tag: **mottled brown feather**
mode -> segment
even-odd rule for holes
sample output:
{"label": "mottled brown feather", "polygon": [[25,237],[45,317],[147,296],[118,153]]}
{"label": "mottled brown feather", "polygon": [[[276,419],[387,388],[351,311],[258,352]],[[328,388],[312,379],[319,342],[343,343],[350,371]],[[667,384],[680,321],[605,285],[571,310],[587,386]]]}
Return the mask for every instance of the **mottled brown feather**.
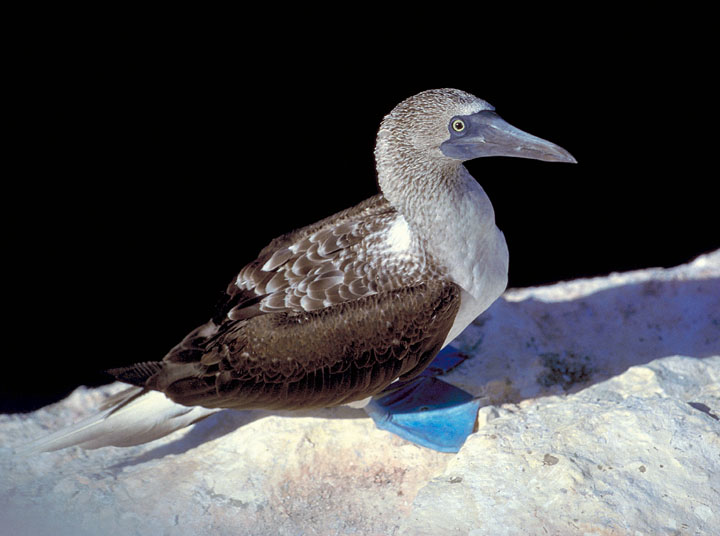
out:
{"label": "mottled brown feather", "polygon": [[273,240],[231,283],[214,319],[191,333],[160,362],[111,371],[119,380],[162,391],[179,404],[213,407],[285,409],[330,406],[364,398],[381,391],[399,376],[407,377],[422,370],[440,349],[458,311],[459,292],[417,242],[399,255],[388,254],[387,229],[400,216],[380,194],[350,209]]}
{"label": "mottled brown feather", "polygon": [[422,371],[441,348],[459,307],[459,288],[452,283],[438,279],[414,286],[377,294],[310,312],[286,312],[262,315],[237,323],[212,341],[198,362],[175,361],[170,355],[163,362],[163,371],[150,377],[145,386],[165,392],[171,399],[181,404],[211,407],[290,409],[334,406],[360,399],[379,393],[398,377],[405,380]]}

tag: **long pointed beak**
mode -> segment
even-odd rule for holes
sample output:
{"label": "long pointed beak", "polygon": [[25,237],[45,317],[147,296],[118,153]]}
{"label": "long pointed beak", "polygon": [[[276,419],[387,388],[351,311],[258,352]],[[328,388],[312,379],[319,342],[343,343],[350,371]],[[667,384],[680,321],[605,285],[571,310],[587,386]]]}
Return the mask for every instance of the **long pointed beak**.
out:
{"label": "long pointed beak", "polygon": [[493,111],[486,110],[463,118],[464,128],[461,132],[453,132],[450,138],[441,145],[442,152],[447,156],[465,161],[481,157],[498,156],[506,156],[556,162],[578,163],[574,157],[567,151],[561,147],[548,141],[525,132],[509,124]]}

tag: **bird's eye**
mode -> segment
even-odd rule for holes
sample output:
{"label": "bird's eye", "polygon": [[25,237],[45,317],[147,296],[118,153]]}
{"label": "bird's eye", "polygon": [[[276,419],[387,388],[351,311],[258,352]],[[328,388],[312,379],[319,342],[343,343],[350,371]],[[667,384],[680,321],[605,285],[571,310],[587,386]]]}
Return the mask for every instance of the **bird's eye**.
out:
{"label": "bird's eye", "polygon": [[451,125],[453,130],[457,132],[461,132],[464,131],[465,127],[465,122],[460,119],[456,119],[452,121]]}

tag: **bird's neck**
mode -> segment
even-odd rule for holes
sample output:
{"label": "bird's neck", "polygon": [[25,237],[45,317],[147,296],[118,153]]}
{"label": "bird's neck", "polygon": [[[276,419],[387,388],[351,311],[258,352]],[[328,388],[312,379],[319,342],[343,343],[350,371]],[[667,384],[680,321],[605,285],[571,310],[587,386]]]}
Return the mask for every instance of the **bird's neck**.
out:
{"label": "bird's neck", "polygon": [[452,279],[470,294],[477,297],[487,292],[486,286],[491,279],[493,285],[504,285],[507,277],[507,251],[503,235],[496,226],[492,204],[482,188],[461,163],[447,159],[427,157],[403,158],[383,158],[382,150],[377,150],[379,184],[387,200],[405,217],[411,230],[421,238],[427,249],[437,261],[445,267]]}

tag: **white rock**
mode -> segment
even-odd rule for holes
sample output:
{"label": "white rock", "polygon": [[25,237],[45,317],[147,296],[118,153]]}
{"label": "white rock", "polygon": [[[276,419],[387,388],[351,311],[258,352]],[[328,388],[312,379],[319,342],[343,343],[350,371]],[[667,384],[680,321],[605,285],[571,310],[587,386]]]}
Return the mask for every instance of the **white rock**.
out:
{"label": "white rock", "polygon": [[556,396],[524,401],[472,435],[444,472],[420,490],[401,535],[463,535],[473,533],[499,535],[534,534],[715,534],[720,524],[720,425],[713,411],[704,408],[720,409],[720,356],[701,359],[682,357],[661,358],[646,365],[632,367],[626,372],[568,397]]}
{"label": "white rock", "polygon": [[511,290],[461,336],[456,344],[473,356],[445,379],[488,400],[479,415],[479,428],[457,455],[433,452],[376,429],[361,410],[333,409],[301,417],[266,416],[257,412],[222,412],[190,428],[145,446],[84,451],[74,448],[24,459],[11,449],[85,416],[120,385],[91,390],[80,388],[64,401],[31,414],[0,416],[0,535],[192,534],[277,535],[493,534],[716,534],[720,521],[720,250],[674,270],[652,269],[537,288]]}

